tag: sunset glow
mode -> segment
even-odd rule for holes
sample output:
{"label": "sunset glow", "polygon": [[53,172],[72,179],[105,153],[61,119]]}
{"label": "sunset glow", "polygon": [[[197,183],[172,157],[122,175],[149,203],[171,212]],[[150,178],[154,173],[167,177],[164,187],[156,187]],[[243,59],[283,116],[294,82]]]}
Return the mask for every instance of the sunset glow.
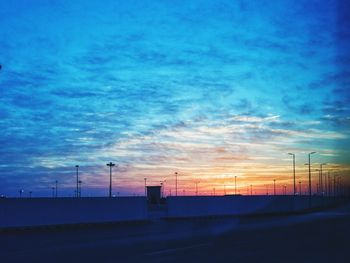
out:
{"label": "sunset glow", "polygon": [[1,1],[0,48],[0,146],[0,194],[17,197],[19,188],[36,196],[47,196],[51,194],[51,187],[58,179],[60,196],[73,196],[75,187],[75,165],[79,165],[83,196],[107,196],[110,170],[105,164],[111,161],[117,165],[113,169],[113,195],[144,195],[144,177],[149,185],[158,185],[164,180],[165,195],[175,194],[175,172],[178,172],[178,195],[196,195],[196,184],[200,195],[246,194],[273,195],[275,179],[277,194],[293,194],[293,166],[291,152],[296,156],[296,190],[307,193],[308,175],[308,153],[315,151],[311,158],[313,193],[317,190],[320,163],[325,163],[322,176],[330,176],[330,184],[338,174],[347,183],[350,170],[350,107],[350,78],[349,27],[341,26],[342,14],[336,1],[327,1],[322,5],[308,1],[256,1],[255,5],[249,1],[144,1]]}

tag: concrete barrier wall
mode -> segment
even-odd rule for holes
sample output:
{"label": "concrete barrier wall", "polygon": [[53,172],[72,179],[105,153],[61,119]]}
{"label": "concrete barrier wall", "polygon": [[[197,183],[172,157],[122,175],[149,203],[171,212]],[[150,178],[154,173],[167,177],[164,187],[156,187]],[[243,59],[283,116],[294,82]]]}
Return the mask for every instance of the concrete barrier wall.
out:
{"label": "concrete barrier wall", "polygon": [[131,221],[136,220],[143,220],[147,219],[147,205],[146,198],[142,197],[119,197],[117,198],[29,198],[18,198],[0,199],[0,228],[51,225],[105,222]]}
{"label": "concrete barrier wall", "polygon": [[331,204],[331,198],[313,196],[311,199],[306,196],[227,196],[182,196],[180,197],[168,197],[168,217],[191,217],[202,216],[225,215],[243,215],[252,214],[294,212],[315,208],[319,208]]}

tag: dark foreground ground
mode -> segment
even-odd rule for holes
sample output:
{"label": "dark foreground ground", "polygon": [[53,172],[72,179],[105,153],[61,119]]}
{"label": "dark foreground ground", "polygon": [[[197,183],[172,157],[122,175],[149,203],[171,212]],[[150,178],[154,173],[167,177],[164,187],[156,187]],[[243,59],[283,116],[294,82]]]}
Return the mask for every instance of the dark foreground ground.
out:
{"label": "dark foreground ground", "polygon": [[270,217],[178,220],[174,221],[155,221],[147,223],[95,226],[80,228],[73,228],[23,231],[0,233],[0,262],[94,262],[262,262],[350,262],[350,204],[336,209],[304,215]]}

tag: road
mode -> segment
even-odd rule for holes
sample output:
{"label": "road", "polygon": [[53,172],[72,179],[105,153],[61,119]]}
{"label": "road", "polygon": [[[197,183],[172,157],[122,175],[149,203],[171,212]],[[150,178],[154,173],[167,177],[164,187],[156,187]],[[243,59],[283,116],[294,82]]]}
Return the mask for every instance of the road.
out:
{"label": "road", "polygon": [[0,233],[0,262],[136,262],[304,262],[350,262],[350,204],[336,209],[302,215],[265,217],[199,219],[167,221],[157,220],[148,223],[95,226],[79,228],[70,228]]}

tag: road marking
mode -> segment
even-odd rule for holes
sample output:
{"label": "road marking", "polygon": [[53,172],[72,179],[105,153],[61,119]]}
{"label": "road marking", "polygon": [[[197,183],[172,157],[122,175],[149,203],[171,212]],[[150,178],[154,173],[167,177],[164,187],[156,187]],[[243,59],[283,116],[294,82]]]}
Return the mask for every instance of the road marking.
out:
{"label": "road marking", "polygon": [[166,249],[149,253],[148,253],[144,255],[150,256],[169,253],[175,252],[181,250],[185,250],[195,248],[201,247],[208,246],[211,244],[209,243],[201,243],[203,244],[199,244],[190,246],[174,248]]}

